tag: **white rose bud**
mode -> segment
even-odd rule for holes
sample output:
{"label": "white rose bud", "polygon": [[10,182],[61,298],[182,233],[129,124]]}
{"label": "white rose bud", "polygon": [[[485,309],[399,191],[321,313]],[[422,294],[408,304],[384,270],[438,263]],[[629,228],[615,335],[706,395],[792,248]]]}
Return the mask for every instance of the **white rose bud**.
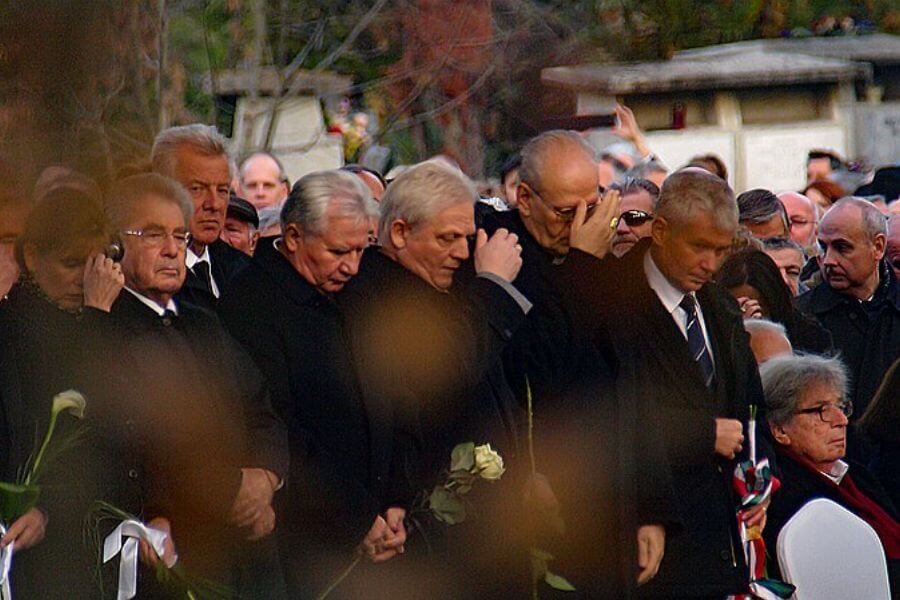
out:
{"label": "white rose bud", "polygon": [[478,471],[478,475],[482,478],[489,481],[494,481],[499,480],[505,471],[502,457],[496,451],[491,448],[490,444],[487,444],[475,447],[474,453],[475,457],[475,465]]}
{"label": "white rose bud", "polygon": [[52,403],[51,412],[54,417],[62,412],[68,412],[78,419],[83,419],[86,404],[86,400],[82,394],[77,391],[70,389],[55,396]]}

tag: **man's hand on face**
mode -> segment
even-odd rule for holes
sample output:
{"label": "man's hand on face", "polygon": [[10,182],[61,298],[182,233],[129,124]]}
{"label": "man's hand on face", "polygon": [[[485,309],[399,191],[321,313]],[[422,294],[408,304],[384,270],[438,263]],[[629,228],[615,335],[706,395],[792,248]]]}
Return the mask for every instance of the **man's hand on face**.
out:
{"label": "man's hand on face", "polygon": [[250,539],[256,539],[272,532],[275,523],[274,514],[271,508],[271,504],[277,480],[276,476],[270,472],[260,468],[241,468],[242,476],[241,485],[230,512],[228,521],[239,527],[251,527]]}
{"label": "man's hand on face", "polygon": [[31,547],[43,540],[46,531],[47,519],[46,515],[40,510],[36,508],[32,508],[23,515],[14,521],[0,541],[0,548],[4,548],[13,542],[15,545],[15,550],[18,551]]}
{"label": "man's hand on face", "polygon": [[587,204],[583,200],[578,204],[570,233],[570,247],[574,248],[593,255],[598,258],[603,258],[610,249],[612,239],[615,233],[619,211],[620,196],[618,190],[606,190],[590,217],[587,213]]}
{"label": "man's hand on face", "polygon": [[148,522],[146,526],[163,531],[168,535],[163,545],[164,549],[162,558],[160,558],[150,544],[141,537],[139,544],[139,556],[141,561],[147,566],[153,568],[162,560],[163,564],[170,566],[174,564],[176,556],[176,551],[173,538],[171,532],[171,523],[166,517],[157,517]]}
{"label": "man's hand on face", "polygon": [[720,455],[730,460],[735,458],[736,455],[741,452],[744,439],[742,432],[743,425],[740,421],[732,419],[715,418],[716,429],[715,452]]}
{"label": "man's hand on face", "polygon": [[124,285],[124,277],[120,265],[102,254],[97,254],[87,260],[84,271],[83,284],[84,306],[91,307],[108,313]]}
{"label": "man's hand on face", "polygon": [[518,243],[518,236],[500,227],[489,240],[486,232],[480,228],[477,233],[474,255],[474,264],[476,273],[491,273],[510,283],[515,279],[522,265],[521,252],[522,248]]}
{"label": "man's hand on face", "polygon": [[654,524],[641,526],[637,531],[638,551],[638,565],[641,570],[637,581],[638,585],[643,585],[652,579],[657,573],[664,555],[665,543],[665,528],[661,525]]}

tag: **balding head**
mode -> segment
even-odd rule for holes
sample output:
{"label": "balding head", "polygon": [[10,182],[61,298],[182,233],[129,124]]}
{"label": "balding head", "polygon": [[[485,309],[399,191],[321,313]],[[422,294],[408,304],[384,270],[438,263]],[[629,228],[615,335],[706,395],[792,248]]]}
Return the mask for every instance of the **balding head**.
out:
{"label": "balding head", "polygon": [[272,155],[263,152],[259,152],[251,155],[243,161],[240,167],[240,182],[245,198],[259,210],[271,206],[281,205],[289,193],[288,179],[280,162]]}
{"label": "balding head", "polygon": [[576,132],[555,130],[541,134],[528,142],[522,150],[522,163],[520,169],[520,182],[517,189],[517,198],[520,215],[528,231],[542,248],[554,255],[565,255],[569,249],[569,233],[575,209],[582,200],[591,208],[599,201],[599,173],[592,149]]}
{"label": "balding head", "polygon": [[886,220],[879,210],[865,200],[854,198],[844,198],[833,205],[823,217],[819,227],[818,239],[821,252],[819,260],[826,281],[834,290],[860,300],[868,300],[878,287],[879,279],[878,266],[885,253],[886,245]]}
{"label": "balding head", "polygon": [[790,224],[790,238],[805,249],[814,246],[817,221],[817,212],[815,204],[809,198],[802,194],[794,192],[782,192],[777,195],[778,200],[782,203],[787,213]]}

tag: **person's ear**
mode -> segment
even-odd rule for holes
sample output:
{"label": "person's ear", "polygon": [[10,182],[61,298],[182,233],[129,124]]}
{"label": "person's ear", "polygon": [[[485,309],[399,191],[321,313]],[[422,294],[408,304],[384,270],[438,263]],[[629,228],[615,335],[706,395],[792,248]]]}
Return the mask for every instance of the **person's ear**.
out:
{"label": "person's ear", "polygon": [[294,223],[289,223],[284,229],[282,237],[285,248],[291,253],[295,252],[304,244],[304,236],[298,225]]}
{"label": "person's ear", "polygon": [[874,257],[879,261],[884,257],[886,250],[886,236],[880,233],[875,236],[873,241]]}
{"label": "person's ear", "polygon": [[24,265],[24,271],[28,273],[33,272],[38,261],[38,254],[35,247],[31,244],[26,243],[22,245],[22,257]]}
{"label": "person's ear", "polygon": [[404,249],[407,245],[409,237],[411,233],[411,229],[408,223],[401,219],[396,219],[391,224],[389,232],[389,236],[392,247],[397,250]]}
{"label": "person's ear", "polygon": [[769,426],[774,439],[780,444],[784,446],[790,446],[791,442],[790,436],[785,430],[783,425],[774,425],[770,423]]}
{"label": "person's ear", "polygon": [[670,234],[670,225],[664,217],[657,216],[657,217],[653,219],[651,229],[651,237],[655,246],[662,246],[667,238]]}
{"label": "person's ear", "polygon": [[516,192],[516,197],[517,207],[521,215],[527,218],[531,216],[531,204],[534,198],[534,192],[527,183],[521,182],[517,185]]}

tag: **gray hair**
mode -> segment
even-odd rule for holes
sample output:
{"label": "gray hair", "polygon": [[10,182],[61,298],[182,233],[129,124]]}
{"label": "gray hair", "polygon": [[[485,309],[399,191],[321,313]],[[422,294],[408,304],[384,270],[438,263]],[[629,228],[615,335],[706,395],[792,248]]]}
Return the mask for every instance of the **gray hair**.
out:
{"label": "gray hair", "polygon": [[217,131],[215,127],[203,124],[192,124],[190,125],[171,127],[162,131],[156,136],[151,152],[151,160],[154,172],[171,177],[174,176],[175,170],[176,154],[179,148],[185,145],[191,146],[203,155],[212,157],[219,156],[225,157],[228,161],[230,172],[233,164],[228,151],[225,138]]}
{"label": "gray hair", "polygon": [[596,160],[594,149],[577,132],[565,130],[551,130],[538,135],[525,144],[521,151],[522,162],[519,171],[519,180],[540,193],[541,189],[541,177],[543,173],[545,160],[550,154],[559,152],[561,147],[567,147],[582,150],[592,161]]}
{"label": "gray hair", "polygon": [[711,216],[717,228],[727,231],[736,231],[738,227],[739,215],[733,192],[725,180],[699,167],[686,167],[670,175],[663,184],[656,210],[658,216],[674,224],[686,224],[692,222],[699,211],[706,212]]}
{"label": "gray hair", "polygon": [[798,243],[787,237],[776,237],[763,240],[760,240],[764,250],[768,251],[783,250],[790,249],[788,250],[793,250],[799,253],[803,256],[805,256],[804,250]]}
{"label": "gray hair", "polygon": [[855,206],[860,209],[861,223],[862,229],[866,234],[869,241],[873,241],[877,235],[887,235],[888,229],[887,220],[884,215],[874,206],[869,202],[860,198],[849,196],[840,199],[833,204],[822,218],[823,221],[831,211],[836,211],[848,206]]}
{"label": "gray hair", "polygon": [[277,167],[278,171],[278,179],[280,183],[284,183],[290,185],[289,179],[282,163],[276,156],[268,152],[258,151],[249,155],[241,161],[238,173],[243,181],[246,165],[253,159],[259,157],[265,157],[271,159]]}
{"label": "gray hair", "polygon": [[766,332],[779,334],[787,338],[788,336],[784,325],[767,319],[749,319],[744,321],[743,325],[745,330],[752,335],[755,332]]}
{"label": "gray hair", "polygon": [[194,210],[193,204],[184,187],[171,178],[155,173],[144,173],[127,177],[112,184],[105,207],[106,216],[112,228],[119,230],[129,226],[129,222],[136,207],[142,204],[152,197],[158,198],[177,206],[184,217],[184,225],[188,226]]}
{"label": "gray hair", "polygon": [[770,424],[777,426],[786,424],[798,410],[803,393],[813,384],[824,384],[836,390],[842,399],[847,397],[848,389],[848,376],[846,366],[837,358],[828,358],[810,354],[806,355],[785,356],[773,358],[761,365],[760,370],[768,410],[767,417]]}
{"label": "gray hair", "polygon": [[739,210],[739,219],[741,223],[747,223],[756,225],[766,223],[776,216],[780,217],[786,231],[790,229],[788,215],[783,205],[773,192],[763,189],[754,189],[742,193],[736,198]]}
{"label": "gray hair", "polygon": [[654,183],[646,179],[638,178],[627,178],[623,183],[614,183],[610,185],[610,189],[619,191],[621,197],[644,191],[648,193],[650,197],[653,209],[655,211],[660,195],[660,188]]}
{"label": "gray hair", "polygon": [[305,234],[316,236],[324,233],[329,209],[335,210],[338,216],[356,217],[360,223],[378,216],[378,206],[372,197],[370,191],[359,178],[348,172],[337,170],[312,172],[299,179],[294,185],[281,211],[281,222],[283,228],[290,224],[297,224]]}
{"label": "gray hair", "polygon": [[478,198],[477,191],[470,179],[460,171],[434,161],[425,161],[405,171],[389,184],[380,204],[382,213],[379,225],[379,239],[383,245],[389,240],[391,225],[397,220],[402,220],[412,227],[428,221],[436,215],[450,207],[463,203],[474,205]]}
{"label": "gray hair", "polygon": [[665,165],[655,158],[646,162],[641,162],[626,172],[626,177],[638,179],[647,179],[650,174],[657,173],[668,174],[669,170]]}

